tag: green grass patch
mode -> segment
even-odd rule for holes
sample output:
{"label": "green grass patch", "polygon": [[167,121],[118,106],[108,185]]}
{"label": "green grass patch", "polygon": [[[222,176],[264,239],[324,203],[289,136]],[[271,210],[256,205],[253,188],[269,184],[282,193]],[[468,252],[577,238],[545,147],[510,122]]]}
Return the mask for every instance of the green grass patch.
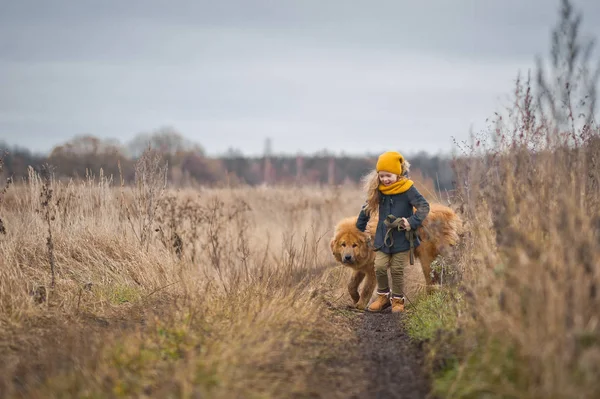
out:
{"label": "green grass patch", "polygon": [[141,296],[141,292],[138,288],[126,285],[105,285],[100,288],[99,292],[99,296],[103,299],[115,305],[121,305],[127,303],[134,303],[140,300]]}
{"label": "green grass patch", "polygon": [[411,338],[420,341],[430,340],[437,336],[442,331],[455,331],[457,322],[457,316],[460,308],[463,304],[461,296],[458,292],[444,289],[416,298],[407,308],[405,323],[406,328]]}

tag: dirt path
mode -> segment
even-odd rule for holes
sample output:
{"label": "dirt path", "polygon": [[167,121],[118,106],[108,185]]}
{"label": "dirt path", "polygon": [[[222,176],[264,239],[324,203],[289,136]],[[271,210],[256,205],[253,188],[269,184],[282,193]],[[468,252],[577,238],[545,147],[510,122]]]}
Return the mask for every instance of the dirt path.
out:
{"label": "dirt path", "polygon": [[313,388],[293,398],[395,399],[418,399],[429,398],[430,381],[423,368],[424,354],[418,344],[410,340],[402,325],[404,315],[392,314],[389,308],[381,313],[359,312],[332,306],[333,314],[344,314],[343,323],[345,328],[353,332],[350,339],[338,344],[331,342],[331,351],[327,353],[327,360],[316,364],[308,378],[308,385]]}
{"label": "dirt path", "polygon": [[364,355],[365,368],[367,372],[365,377],[369,380],[367,391],[363,397],[378,399],[388,399],[397,398],[416,399],[426,398],[429,390],[429,381],[423,370],[423,353],[408,337],[401,324],[401,316],[390,313],[388,308],[388,312],[377,314],[363,312],[358,320],[357,332],[360,350]]}

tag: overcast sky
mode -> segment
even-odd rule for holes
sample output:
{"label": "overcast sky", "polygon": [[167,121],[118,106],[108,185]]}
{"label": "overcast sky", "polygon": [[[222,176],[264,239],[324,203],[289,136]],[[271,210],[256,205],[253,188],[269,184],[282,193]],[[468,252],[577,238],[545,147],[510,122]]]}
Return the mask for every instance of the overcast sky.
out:
{"label": "overcast sky", "polygon": [[[486,127],[485,119],[508,100],[517,72],[533,67],[535,54],[547,55],[551,31],[558,15],[559,0],[440,0],[420,1],[293,0],[186,1],[131,0],[0,0],[0,140],[41,152],[84,132],[103,138],[115,138],[124,143],[136,135],[169,125],[216,156],[233,147],[247,154],[262,154],[265,139],[270,136],[274,153],[307,154],[326,149],[336,153],[359,154],[395,149],[408,153],[423,150],[433,153],[452,150],[452,138],[466,139],[471,128],[478,131]],[[573,1],[583,13],[583,32],[600,38],[600,1]]]}

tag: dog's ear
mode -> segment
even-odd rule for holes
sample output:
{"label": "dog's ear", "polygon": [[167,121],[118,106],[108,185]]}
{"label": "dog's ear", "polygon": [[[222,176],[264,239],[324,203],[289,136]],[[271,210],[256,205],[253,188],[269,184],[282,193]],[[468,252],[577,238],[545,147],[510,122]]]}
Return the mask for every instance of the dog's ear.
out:
{"label": "dog's ear", "polygon": [[341,255],[339,249],[339,245],[338,245],[340,237],[341,232],[338,230],[336,230],[330,242],[330,246],[331,252],[335,259],[336,259],[341,262]]}
{"label": "dog's ear", "polygon": [[341,253],[339,249],[338,240],[338,236],[336,235],[330,242],[331,253],[336,261],[341,262]]}
{"label": "dog's ear", "polygon": [[334,255],[335,253],[337,238],[337,232],[331,240],[330,243],[330,244],[331,251]]}

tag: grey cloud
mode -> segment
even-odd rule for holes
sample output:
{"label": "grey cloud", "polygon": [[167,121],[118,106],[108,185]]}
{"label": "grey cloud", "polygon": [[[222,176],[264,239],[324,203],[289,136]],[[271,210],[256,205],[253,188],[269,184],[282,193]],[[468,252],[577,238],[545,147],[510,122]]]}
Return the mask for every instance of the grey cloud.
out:
{"label": "grey cloud", "polygon": [[[0,20],[0,138],[44,150],[81,132],[127,140],[137,133],[169,124],[206,147],[209,153],[224,152],[230,145],[249,153],[260,153],[265,136],[273,137],[275,150],[308,152],[326,148],[353,153],[383,150],[386,144],[412,149],[449,150],[452,136],[465,138],[470,127],[484,128],[486,119],[501,103],[503,96],[510,92],[517,71],[532,67],[535,53],[545,53],[549,44],[550,30],[557,17],[558,2],[542,0],[409,2],[405,1],[240,1],[236,2],[180,1],[36,1],[2,2]],[[584,31],[599,34],[600,5],[580,1],[584,14]],[[382,143],[372,149],[365,144],[380,135]]]}
{"label": "grey cloud", "polygon": [[[177,38],[195,37],[197,46],[187,44],[188,53],[202,52],[204,46],[220,42],[218,30],[238,33],[237,40],[257,34],[275,39],[294,47],[309,46],[359,48],[365,47],[392,50],[414,50],[478,56],[529,56],[532,51],[539,51],[540,42],[549,39],[549,27],[557,17],[558,1],[537,0],[479,1],[471,0],[453,1],[441,0],[421,2],[391,0],[374,2],[358,1],[303,1],[299,2],[247,1],[179,1],[175,3],[154,0],[142,1],[70,1],[34,2],[24,0],[17,2],[8,2],[0,17],[2,37],[11,37],[10,43],[4,39],[3,54],[21,57],[88,57],[96,59],[145,55],[151,56],[154,48],[164,52],[164,46],[177,46]],[[590,2],[578,1],[589,30],[599,30],[594,21],[600,20],[600,5]],[[247,40],[248,46],[256,51],[266,42]]]}

